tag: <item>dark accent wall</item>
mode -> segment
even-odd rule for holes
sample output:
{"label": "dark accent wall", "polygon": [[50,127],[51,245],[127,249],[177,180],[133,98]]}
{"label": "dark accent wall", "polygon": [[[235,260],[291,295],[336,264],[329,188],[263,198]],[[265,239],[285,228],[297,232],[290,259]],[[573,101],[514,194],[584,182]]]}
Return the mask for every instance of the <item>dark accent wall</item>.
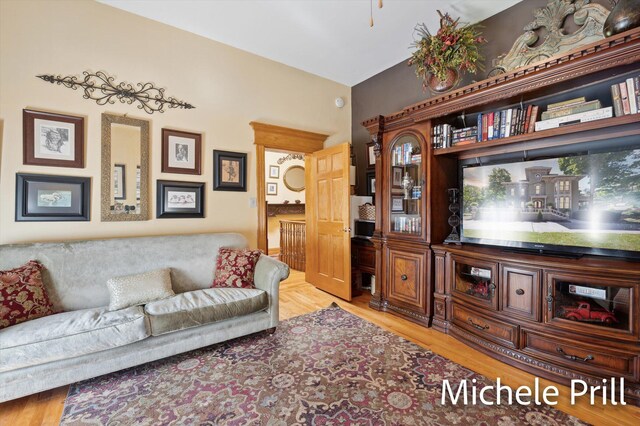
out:
{"label": "dark accent wall", "polygon": [[[366,144],[371,141],[368,132],[361,124],[364,120],[379,115],[387,115],[430,97],[429,92],[423,92],[421,82],[416,76],[412,67],[407,66],[406,60],[352,87],[352,141],[356,157],[357,173],[357,181],[356,194],[366,195],[365,177],[367,165]],[[483,80],[491,69],[492,60],[501,54],[509,51],[515,41],[523,32],[524,26],[534,20],[533,12],[537,8],[546,6],[548,0],[525,0],[481,22],[483,34],[489,42],[482,47],[482,52],[485,59],[484,70],[475,75],[465,75],[459,86],[463,86],[475,80]],[[577,28],[570,15],[564,27],[570,32]],[[608,0],[597,0],[592,3],[599,3],[611,10],[611,5]]]}

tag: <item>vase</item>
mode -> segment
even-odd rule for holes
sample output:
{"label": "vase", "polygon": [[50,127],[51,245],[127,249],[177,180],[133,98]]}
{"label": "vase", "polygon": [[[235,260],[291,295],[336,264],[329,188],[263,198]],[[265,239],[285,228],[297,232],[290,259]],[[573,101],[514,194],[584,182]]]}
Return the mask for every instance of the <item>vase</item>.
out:
{"label": "vase", "polygon": [[443,93],[448,91],[452,89],[456,86],[459,81],[459,75],[456,69],[451,68],[447,70],[446,77],[444,80],[440,80],[436,75],[432,74],[431,73],[427,79],[427,85],[431,91],[438,93]]}
{"label": "vase", "polygon": [[604,24],[603,31],[605,37],[607,37],[624,32],[633,28],[640,26],[640,0],[619,0],[607,18]]}

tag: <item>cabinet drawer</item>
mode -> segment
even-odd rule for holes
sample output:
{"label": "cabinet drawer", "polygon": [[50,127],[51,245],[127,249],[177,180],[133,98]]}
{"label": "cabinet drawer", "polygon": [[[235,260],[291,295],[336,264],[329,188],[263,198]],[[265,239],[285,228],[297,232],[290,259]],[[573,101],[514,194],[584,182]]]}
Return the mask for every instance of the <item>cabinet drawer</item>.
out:
{"label": "cabinet drawer", "polygon": [[501,299],[502,310],[507,313],[520,317],[536,321],[540,321],[540,303],[539,298],[541,283],[541,278],[540,270],[528,268],[517,265],[501,264],[500,271]]}
{"label": "cabinet drawer", "polygon": [[508,347],[516,348],[518,343],[518,326],[509,324],[499,320],[480,315],[465,307],[454,303],[452,315],[454,324],[481,337],[495,342]]}
{"label": "cabinet drawer", "polygon": [[427,253],[423,252],[416,252],[394,249],[389,249],[389,275],[387,291],[387,297],[390,302],[396,305],[400,305],[419,313],[426,313],[426,282],[425,278],[427,263]]}
{"label": "cabinet drawer", "polygon": [[577,344],[573,341],[557,337],[548,336],[529,330],[522,330],[522,351],[538,358],[546,358],[552,362],[566,366],[572,369],[579,369],[583,371],[601,376],[608,375],[622,376],[632,380],[638,380],[638,373],[636,369],[637,354],[613,349],[608,349],[603,345],[598,346],[586,344]]}

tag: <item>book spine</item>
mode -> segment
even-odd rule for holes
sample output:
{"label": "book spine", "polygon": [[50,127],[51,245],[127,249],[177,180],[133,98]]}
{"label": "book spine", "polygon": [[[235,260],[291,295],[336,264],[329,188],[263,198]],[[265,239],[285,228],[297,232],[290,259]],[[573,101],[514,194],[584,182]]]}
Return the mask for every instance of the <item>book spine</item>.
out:
{"label": "book spine", "polygon": [[626,115],[630,114],[630,107],[628,97],[626,81],[622,83],[619,83],[620,92],[621,96],[623,114]]}
{"label": "book spine", "polygon": [[483,114],[482,119],[482,139],[483,141],[487,141],[488,139],[488,114]]}
{"label": "book spine", "polygon": [[517,119],[517,108],[511,108],[512,119],[511,120],[509,132],[510,136],[514,136],[515,134],[515,130]]}
{"label": "book spine", "polygon": [[586,98],[584,97],[580,97],[560,102],[547,105],[547,111],[555,109],[562,108],[576,104],[586,102]]}
{"label": "book spine", "polygon": [[602,108],[601,104],[599,100],[595,100],[589,102],[565,108],[563,108],[551,111],[546,111],[542,113],[542,120],[557,118],[567,115],[594,110]]}
{"label": "book spine", "polygon": [[513,137],[521,134],[521,128],[523,120],[523,114],[524,110],[519,108],[517,110],[517,114],[516,121],[513,133]]}
{"label": "book spine", "polygon": [[500,136],[500,128],[501,122],[500,111],[496,111],[494,114],[494,139],[498,139]]}
{"label": "book spine", "polygon": [[615,84],[611,86],[612,97],[612,101],[616,117],[620,117],[620,116],[624,115],[622,103],[620,93],[620,88],[618,84]]}
{"label": "book spine", "polygon": [[533,106],[531,104],[527,106],[524,123],[523,134],[525,133],[529,133],[529,127],[531,118],[531,114]]}
{"label": "book spine", "polygon": [[613,107],[607,107],[601,109],[572,115],[549,120],[536,122],[535,126],[535,130],[538,131],[546,130],[555,128],[569,124],[581,123],[603,119],[613,117]]}
{"label": "book spine", "polygon": [[493,139],[494,129],[494,115],[496,115],[492,112],[488,114],[488,140],[492,140]]}
{"label": "book spine", "polygon": [[532,108],[531,116],[529,126],[529,133],[531,133],[535,131],[535,123],[537,122],[537,118],[539,110],[539,106],[535,104]]}
{"label": "book spine", "polygon": [[479,142],[483,140],[482,137],[482,118],[483,114],[479,113],[477,119],[477,141]]}
{"label": "book spine", "polygon": [[500,125],[499,138],[503,138],[506,136],[507,116],[507,110],[504,110],[500,111]]}
{"label": "book spine", "polygon": [[512,114],[512,109],[507,109],[506,112],[505,121],[506,119],[505,126],[504,137],[509,137],[511,134],[511,125],[513,117]]}
{"label": "book spine", "polygon": [[630,113],[635,115],[638,111],[638,105],[637,105],[635,93],[634,82],[633,78],[629,78],[626,80],[628,96],[630,107]]}

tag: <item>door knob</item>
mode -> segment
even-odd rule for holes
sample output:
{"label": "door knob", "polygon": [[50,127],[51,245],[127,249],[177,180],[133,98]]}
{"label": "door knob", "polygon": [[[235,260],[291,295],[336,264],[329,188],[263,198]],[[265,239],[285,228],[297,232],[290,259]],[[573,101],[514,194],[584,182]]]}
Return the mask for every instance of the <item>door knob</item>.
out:
{"label": "door knob", "polygon": [[348,228],[344,228],[342,229],[344,233],[345,232],[351,232],[351,228],[349,226]]}

